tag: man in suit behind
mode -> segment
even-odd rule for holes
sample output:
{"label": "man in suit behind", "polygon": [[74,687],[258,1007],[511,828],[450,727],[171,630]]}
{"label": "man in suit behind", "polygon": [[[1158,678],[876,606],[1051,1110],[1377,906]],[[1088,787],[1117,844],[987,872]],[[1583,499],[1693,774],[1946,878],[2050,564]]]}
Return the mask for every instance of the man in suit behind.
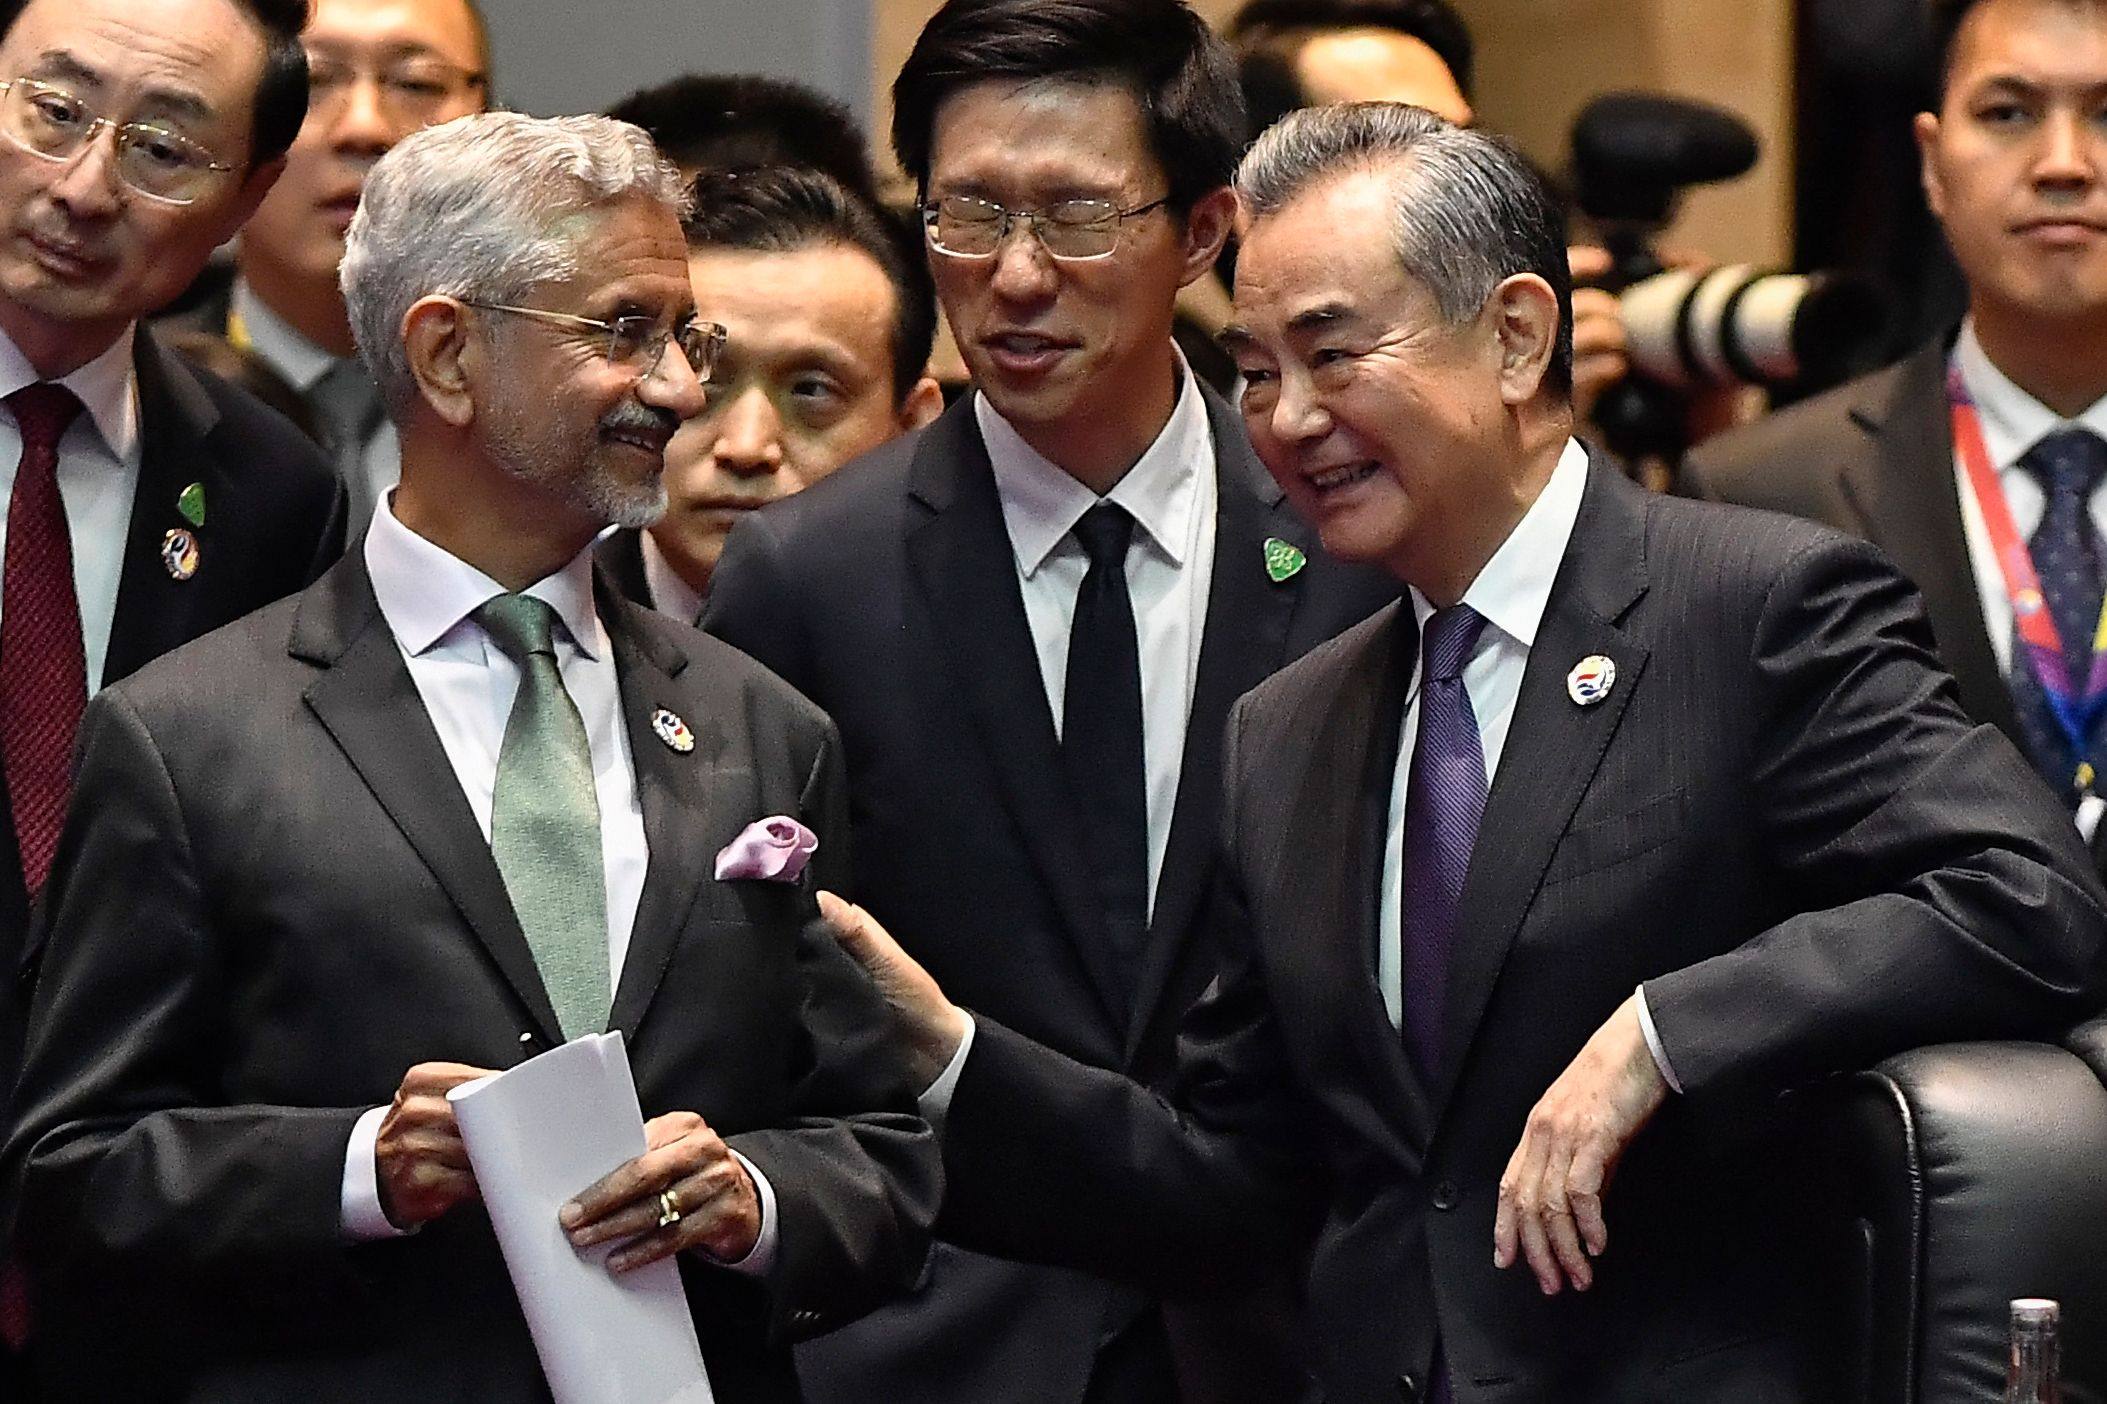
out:
{"label": "man in suit behind", "polygon": [[[854,889],[948,981],[1071,1057],[1151,1081],[1170,1069],[1175,1015],[1198,993],[1215,960],[1194,919],[1211,868],[1221,722],[1238,693],[1395,595],[1394,586],[1328,562],[1251,454],[1231,411],[1194,379],[1170,339],[1175,295],[1216,257],[1233,209],[1226,183],[1240,144],[1240,98],[1226,53],[1178,0],[954,0],[929,21],[896,84],[894,146],[920,186],[937,291],[978,387],[938,420],[734,528],[713,585],[704,626],[753,653],[830,712],[844,732],[858,860]],[[1157,1299],[1101,1280],[941,1249],[915,1298],[801,1352],[801,1376],[815,1400],[1111,1400],[1295,1399],[1302,1383],[1269,1318],[1178,1317],[1179,1382]]]}
{"label": "man in suit behind", "polygon": [[601,560],[629,596],[689,622],[696,621],[730,528],[747,513],[808,487],[871,449],[933,420],[942,408],[942,392],[927,372],[937,312],[919,242],[873,202],[820,169],[777,165],[702,173],[693,189],[695,206],[686,223],[690,275],[700,307],[727,332],[701,415],[683,425],[667,449],[668,512],[646,532],[616,532],[601,544]]}
{"label": "man in suit behind", "polygon": [[[1969,314],[1960,328],[1894,366],[1699,447],[1685,460],[1684,478],[1694,495],[1791,512],[1867,538],[1887,552],[1924,593],[1942,657],[1956,676],[1965,710],[2007,732],[2076,813],[2106,863],[2077,765],[2107,766],[2107,722],[2087,686],[2107,564],[2107,350],[2107,140],[2097,126],[2097,93],[2107,82],[2107,7],[2087,0],[1951,0],[1937,9],[1941,76],[1939,108],[1916,119],[1926,192],[1969,283]],[[2046,598],[2062,656],[2018,646],[2013,603],[2034,588],[2008,574],[1998,541],[2010,540]],[[2066,666],[2075,676],[2070,730],[2048,701]]]}
{"label": "man in suit behind", "polygon": [[696,323],[679,227],[679,179],[638,129],[599,117],[539,121],[509,114],[470,118],[411,137],[374,168],[342,274],[360,340],[402,433],[405,477],[354,553],[303,593],[162,661],[95,700],[83,728],[79,797],[38,929],[47,950],[2,1169],[20,1189],[22,1244],[44,1320],[36,1371],[57,1398],[541,1400],[547,1391],[444,1094],[462,1082],[588,1031],[624,1033],[652,1149],[579,1194],[562,1219],[577,1245],[623,1240],[610,1271],[675,1254],[719,1398],[795,1400],[787,1339],[846,1320],[906,1281],[921,1258],[936,1191],[935,1154],[896,1064],[874,1046],[884,1013],[821,930],[806,886],[711,874],[710,859],[764,816],[790,816],[817,832],[820,871],[845,871],[846,826],[838,739],[817,710],[731,648],[625,602],[593,574],[591,542],[610,523],[644,526],[663,506],[662,453],[680,419],[697,411],[718,330]]}
{"label": "man in suit behind", "polygon": [[352,522],[363,527],[377,499],[399,476],[399,444],[372,380],[358,357],[337,275],[347,229],[368,170],[395,142],[426,126],[485,109],[490,99],[488,34],[474,0],[315,0],[302,35],[311,77],[308,111],[286,155],[283,175],[259,206],[235,249],[232,276],[166,319],[176,325],[218,336],[261,361],[300,397],[347,490]]}
{"label": "man in suit behind", "polygon": [[[0,7],[0,390],[0,520],[4,520],[5,566],[0,575],[0,1035],[0,1088],[12,1086],[21,1034],[24,931],[51,862],[69,791],[73,741],[87,697],[168,650],[309,584],[341,549],[343,525],[327,465],[294,429],[247,394],[165,352],[138,320],[176,294],[251,211],[275,179],[306,99],[298,0],[180,0],[147,7],[121,0],[21,0]],[[26,1328],[0,1266],[0,1342]]]}
{"label": "man in suit behind", "polygon": [[1822,1237],[1759,1112],[1777,1090],[1929,1040],[2041,1034],[2094,1009],[2107,986],[2107,901],[2071,830],[2002,735],[1962,715],[1912,591],[1873,549],[1808,523],[1647,495],[1573,441],[1563,223],[1542,184],[1509,146],[1400,104],[1297,112],[1260,139],[1238,174],[1248,219],[1233,340],[1257,450],[1336,555],[1383,564],[1411,596],[1285,670],[1241,700],[1229,721],[1221,864],[1209,932],[1225,951],[1219,977],[1185,1022],[1176,1106],[955,1007],[853,908],[837,920],[903,1010],[946,1121],[947,1202],[938,1232],[979,1247],[1187,1285],[1233,1279],[1298,1244],[1310,1208],[1322,1218],[1309,1268],[1317,1358],[1332,1403],[1828,1399],[1844,1392],[1823,1349]]}

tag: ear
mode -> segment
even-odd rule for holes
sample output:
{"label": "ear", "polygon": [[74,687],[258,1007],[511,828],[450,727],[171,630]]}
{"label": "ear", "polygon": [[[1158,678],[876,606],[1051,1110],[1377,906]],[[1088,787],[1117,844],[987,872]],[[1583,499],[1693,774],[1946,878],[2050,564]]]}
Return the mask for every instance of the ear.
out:
{"label": "ear", "polygon": [[476,417],[472,385],[484,349],[470,331],[470,324],[461,305],[448,297],[429,296],[419,300],[404,314],[401,335],[408,366],[423,400],[444,423],[456,428],[466,428]]}
{"label": "ear", "polygon": [[1946,216],[1943,184],[1937,168],[1936,152],[1941,129],[1941,118],[1936,112],[1928,111],[1917,113],[1912,124],[1920,159],[1920,180],[1930,209],[1943,222]]}
{"label": "ear", "polygon": [[287,159],[280,157],[253,168],[243,180],[234,197],[223,213],[218,242],[223,243],[232,238],[253,215],[285,169]]}
{"label": "ear", "polygon": [[1533,273],[1514,274],[1499,283],[1489,298],[1485,315],[1493,319],[1492,329],[1498,345],[1499,359],[1498,371],[1502,400],[1511,407],[1526,404],[1537,397],[1558,345],[1561,322],[1556,294],[1543,278]]}
{"label": "ear", "polygon": [[1211,191],[1196,202],[1187,216],[1183,233],[1185,252],[1180,286],[1189,285],[1212,268],[1235,224],[1237,205],[1233,192],[1226,186]]}
{"label": "ear", "polygon": [[902,432],[911,432],[933,422],[944,410],[944,400],[940,385],[933,377],[925,374],[918,381],[902,403],[896,417]]}

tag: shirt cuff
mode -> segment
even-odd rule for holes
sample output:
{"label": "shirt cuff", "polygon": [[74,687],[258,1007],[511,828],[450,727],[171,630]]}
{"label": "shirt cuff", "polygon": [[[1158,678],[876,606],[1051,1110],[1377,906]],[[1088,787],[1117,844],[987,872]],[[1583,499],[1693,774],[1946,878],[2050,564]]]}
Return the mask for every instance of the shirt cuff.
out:
{"label": "shirt cuff", "polygon": [[1683,1090],[1665,1050],[1651,1015],[1645,990],[1642,985],[1635,989],[1638,1016],[1643,1036],[1651,1056],[1667,1085],[1677,1094],[1682,1094]]}
{"label": "shirt cuff", "polygon": [[398,1228],[386,1215],[380,1200],[376,1155],[377,1135],[389,1108],[379,1105],[362,1114],[353,1127],[347,1147],[340,1194],[340,1223],[343,1236],[349,1242],[366,1242],[406,1236],[411,1231]]}
{"label": "shirt cuff", "polygon": [[971,1015],[962,1011],[966,1027],[958,1048],[942,1072],[918,1097],[918,1111],[937,1136],[941,1138],[950,1105],[967,1058],[973,1045],[977,1026]]}
{"label": "shirt cuff", "polygon": [[760,1209],[760,1228],[754,1245],[744,1257],[735,1261],[709,1258],[713,1264],[748,1277],[764,1278],[769,1274],[777,1257],[780,1238],[778,1209],[775,1193],[766,1176],[746,1156],[733,1149],[731,1154],[747,1172],[755,1187]]}

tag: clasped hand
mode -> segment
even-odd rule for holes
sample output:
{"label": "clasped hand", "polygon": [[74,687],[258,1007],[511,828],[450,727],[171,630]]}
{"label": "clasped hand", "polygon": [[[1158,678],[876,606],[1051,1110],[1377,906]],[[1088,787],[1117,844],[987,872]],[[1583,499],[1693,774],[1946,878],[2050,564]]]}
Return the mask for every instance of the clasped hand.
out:
{"label": "clasped hand", "polygon": [[[564,1205],[558,1217],[574,1246],[582,1248],[617,1239],[629,1240],[608,1258],[610,1269],[624,1272],[693,1247],[723,1262],[737,1262],[752,1252],[760,1232],[760,1203],[752,1178],[714,1130],[695,1112],[674,1112],[653,1119],[645,1125],[647,1152],[610,1172]],[[410,1068],[381,1124],[374,1147],[381,1207],[397,1228],[412,1229],[478,1197],[477,1187],[447,1092],[458,1085],[490,1074],[489,1070],[451,1063],[426,1063]],[[669,1204],[675,1213],[662,1225]]]}

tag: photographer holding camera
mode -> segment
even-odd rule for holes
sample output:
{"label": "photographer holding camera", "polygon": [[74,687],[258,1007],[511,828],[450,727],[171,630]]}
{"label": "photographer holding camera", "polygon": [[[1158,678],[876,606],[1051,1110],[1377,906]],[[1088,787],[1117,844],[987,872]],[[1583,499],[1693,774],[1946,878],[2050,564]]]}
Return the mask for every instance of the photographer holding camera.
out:
{"label": "photographer holding camera", "polygon": [[1915,119],[1925,191],[1969,284],[1969,311],[1961,326],[1898,364],[1698,449],[1685,463],[1685,486],[1696,495],[1810,516],[1879,544],[1923,590],[1940,649],[1971,715],[2011,734],[2066,805],[2100,857],[2095,769],[2107,761],[2107,650],[2094,654],[2103,618],[2103,520],[2107,510],[2107,164],[2097,96],[2107,85],[2107,5],[2090,0],[1946,0],[1935,13],[1941,70],[1938,108]]}

